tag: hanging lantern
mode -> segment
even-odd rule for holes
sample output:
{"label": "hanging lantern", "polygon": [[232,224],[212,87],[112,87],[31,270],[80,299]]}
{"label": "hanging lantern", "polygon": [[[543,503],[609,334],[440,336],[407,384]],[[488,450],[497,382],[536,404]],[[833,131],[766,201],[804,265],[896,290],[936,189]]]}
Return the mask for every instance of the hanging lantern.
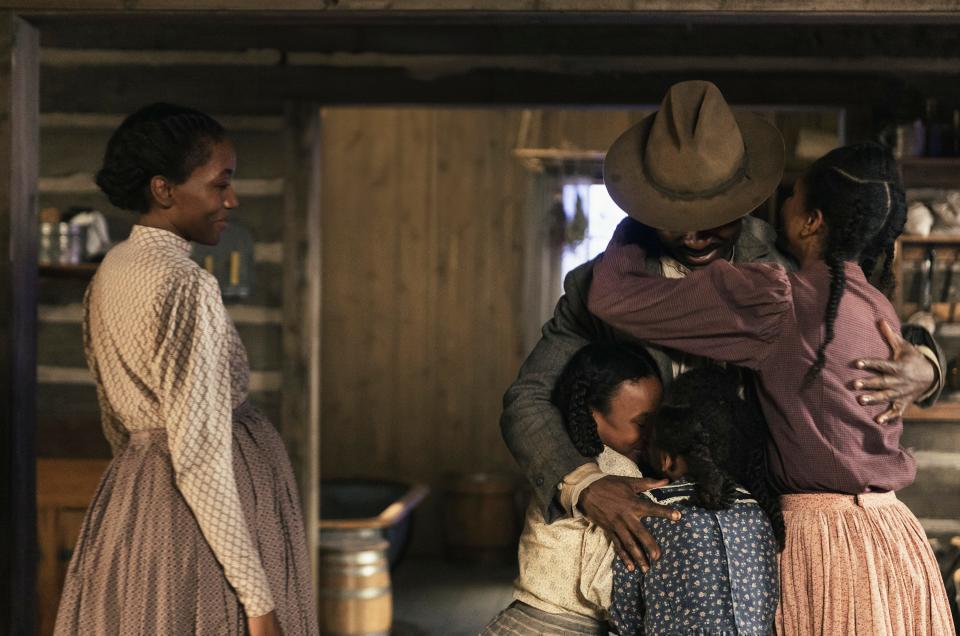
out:
{"label": "hanging lantern", "polygon": [[578,190],[576,199],[575,210],[573,217],[566,226],[565,239],[566,244],[573,247],[577,246],[585,239],[588,228],[588,219],[585,212],[582,198]]}

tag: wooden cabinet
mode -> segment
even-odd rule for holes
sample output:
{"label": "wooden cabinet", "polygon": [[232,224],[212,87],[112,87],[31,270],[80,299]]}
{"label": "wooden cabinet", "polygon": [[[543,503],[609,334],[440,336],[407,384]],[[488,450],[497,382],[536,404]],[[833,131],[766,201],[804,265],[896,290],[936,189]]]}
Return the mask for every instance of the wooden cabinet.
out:
{"label": "wooden cabinet", "polygon": [[93,497],[109,461],[97,459],[50,459],[38,458],[37,463],[37,542],[39,551],[38,578],[38,591],[39,635],[44,636],[52,634],[64,578],[78,537],[86,509]]}

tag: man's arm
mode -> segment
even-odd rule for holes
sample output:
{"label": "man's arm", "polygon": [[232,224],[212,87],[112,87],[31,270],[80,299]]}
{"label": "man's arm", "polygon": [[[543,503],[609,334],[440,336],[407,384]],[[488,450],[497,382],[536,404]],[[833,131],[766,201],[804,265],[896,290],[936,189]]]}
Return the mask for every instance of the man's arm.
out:
{"label": "man's arm", "polygon": [[[680,518],[680,512],[638,496],[639,492],[663,485],[661,481],[603,475],[593,460],[580,455],[569,439],[559,411],[552,403],[551,396],[557,378],[576,352],[591,341],[613,339],[612,331],[587,311],[585,299],[592,277],[592,262],[571,271],[565,282],[565,293],[558,303],[554,316],[544,327],[542,337],[520,370],[518,378],[505,393],[501,427],[506,443],[530,481],[547,522],[578,511],[609,533],[618,555],[632,567],[647,570],[649,559],[659,559],[659,547],[641,521],[643,517],[654,516],[675,520]],[[559,496],[561,484],[577,493],[572,497],[562,497],[572,509],[564,509]]]}
{"label": "man's arm", "polygon": [[906,341],[917,347],[934,368],[935,375],[934,384],[926,387],[921,395],[913,402],[923,408],[929,407],[936,402],[942,392],[944,384],[944,369],[946,369],[946,362],[944,352],[931,333],[921,325],[909,324],[902,325],[902,336]]}
{"label": "man's arm", "polygon": [[584,301],[585,291],[592,276],[592,264],[586,264],[571,272],[565,280],[565,293],[558,302],[553,318],[544,325],[541,338],[520,369],[518,377],[504,395],[501,428],[505,442],[526,475],[548,522],[566,514],[557,499],[558,487],[564,477],[582,465],[593,461],[577,452],[566,431],[560,413],[550,399],[557,379],[568,362],[578,350],[600,335],[595,319],[588,314]]}

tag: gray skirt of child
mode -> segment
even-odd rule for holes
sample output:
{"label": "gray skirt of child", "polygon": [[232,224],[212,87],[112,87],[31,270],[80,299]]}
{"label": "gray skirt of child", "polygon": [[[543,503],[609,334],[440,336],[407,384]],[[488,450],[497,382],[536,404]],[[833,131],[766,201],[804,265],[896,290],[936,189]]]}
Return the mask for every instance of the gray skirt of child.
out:
{"label": "gray skirt of child", "polygon": [[520,601],[515,601],[503,611],[480,632],[480,636],[607,636],[609,632],[606,624],[597,621],[591,618],[568,613],[564,614],[553,614],[540,610]]}

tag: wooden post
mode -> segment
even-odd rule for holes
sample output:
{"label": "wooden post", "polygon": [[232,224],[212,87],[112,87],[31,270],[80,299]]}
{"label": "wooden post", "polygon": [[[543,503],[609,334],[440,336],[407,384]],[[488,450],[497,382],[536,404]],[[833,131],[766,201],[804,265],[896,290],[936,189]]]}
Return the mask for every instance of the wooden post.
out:
{"label": "wooden post", "polygon": [[319,107],[312,105],[294,105],[286,108],[287,138],[287,172],[284,221],[283,314],[283,386],[281,431],[291,457],[299,485],[315,582],[317,571],[317,526],[319,519],[320,459],[321,252],[320,203],[321,170],[320,155],[321,122]]}
{"label": "wooden post", "polygon": [[0,634],[31,634],[35,632],[36,549],[35,452],[34,442],[36,382],[36,297],[37,275],[36,254],[38,229],[36,211],[39,156],[38,32],[34,27],[9,11],[0,14],[0,411],[2,415],[0,439],[0,554]]}

